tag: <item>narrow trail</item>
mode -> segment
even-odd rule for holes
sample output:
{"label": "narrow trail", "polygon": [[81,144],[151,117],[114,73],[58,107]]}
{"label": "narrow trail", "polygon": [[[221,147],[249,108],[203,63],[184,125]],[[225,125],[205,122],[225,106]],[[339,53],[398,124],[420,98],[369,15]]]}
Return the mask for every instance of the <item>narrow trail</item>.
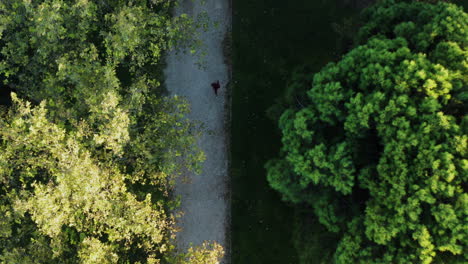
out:
{"label": "narrow trail", "polygon": [[[205,58],[206,63],[202,69],[197,66],[197,58],[189,54],[168,54],[165,72],[166,86],[171,95],[185,96],[191,105],[191,112],[188,116],[189,119],[202,122],[204,126],[203,133],[198,144],[205,153],[206,158],[200,175],[190,174],[185,176],[189,178],[189,183],[181,181],[176,184],[175,194],[181,196],[181,210],[185,213],[176,223],[182,230],[178,233],[177,244],[180,249],[185,250],[191,245],[199,245],[204,241],[215,241],[222,245],[226,253],[222,263],[229,263],[229,234],[228,236],[230,206],[228,185],[229,181],[228,168],[228,150],[227,145],[229,140],[226,133],[226,126],[228,97],[226,86],[229,80],[229,67],[224,63],[223,50],[223,40],[230,27],[231,19],[230,5],[229,0],[209,0],[202,1],[180,0],[180,5],[175,9],[176,14],[185,13],[194,17],[201,12],[206,11],[211,20],[218,23],[217,27],[210,26],[207,32],[202,33],[201,37],[208,53]],[[218,79],[221,86],[216,97],[210,85]]]}

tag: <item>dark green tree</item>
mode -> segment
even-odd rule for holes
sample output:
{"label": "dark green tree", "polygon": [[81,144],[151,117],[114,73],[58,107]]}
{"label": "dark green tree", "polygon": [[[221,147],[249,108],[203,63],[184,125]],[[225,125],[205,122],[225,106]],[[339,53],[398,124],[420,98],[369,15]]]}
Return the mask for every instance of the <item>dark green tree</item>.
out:
{"label": "dark green tree", "polygon": [[270,185],[282,194],[283,200],[311,205],[319,221],[331,231],[340,234],[341,238],[334,257],[336,263],[466,263],[468,234],[468,196],[466,192],[468,172],[467,146],[468,118],[466,106],[468,102],[468,15],[458,6],[443,2],[432,4],[423,2],[390,0],[381,2],[363,12],[364,24],[357,37],[358,45],[338,62],[329,64],[313,77],[313,82],[295,81],[298,91],[306,90],[306,95],[282,114],[279,121],[283,144],[279,158],[268,162],[266,166]]}

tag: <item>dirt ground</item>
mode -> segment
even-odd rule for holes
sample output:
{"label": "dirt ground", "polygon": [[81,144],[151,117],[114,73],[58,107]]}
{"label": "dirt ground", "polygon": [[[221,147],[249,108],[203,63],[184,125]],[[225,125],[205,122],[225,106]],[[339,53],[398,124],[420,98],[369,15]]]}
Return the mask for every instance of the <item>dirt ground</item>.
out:
{"label": "dirt ground", "polygon": [[[167,67],[165,71],[166,86],[171,95],[185,96],[191,105],[191,112],[188,116],[189,119],[203,122],[203,132],[199,144],[206,156],[201,175],[190,174],[184,176],[188,181],[179,181],[175,188],[175,194],[181,197],[181,210],[185,213],[176,223],[181,229],[177,237],[177,245],[181,250],[185,250],[191,245],[199,245],[204,241],[215,241],[222,245],[226,252],[226,256],[222,263],[229,263],[229,243],[228,239],[230,203],[228,185],[229,181],[228,168],[228,138],[226,132],[226,121],[229,116],[228,111],[228,95],[226,86],[229,81],[229,69],[225,62],[223,54],[223,41],[231,25],[230,0],[207,0],[203,1],[181,0],[175,11],[177,15],[184,13],[195,16],[201,12],[206,11],[212,22],[216,22],[217,26],[210,26],[207,32],[201,34],[207,54],[204,59],[203,68],[196,65],[199,59],[189,53],[183,54],[169,53],[167,59]],[[211,83],[219,80],[221,88],[215,96]]]}

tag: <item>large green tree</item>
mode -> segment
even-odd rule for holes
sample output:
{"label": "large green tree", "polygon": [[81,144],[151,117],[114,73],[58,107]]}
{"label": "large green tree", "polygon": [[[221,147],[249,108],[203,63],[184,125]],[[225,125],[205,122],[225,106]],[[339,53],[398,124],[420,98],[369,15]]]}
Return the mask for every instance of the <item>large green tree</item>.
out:
{"label": "large green tree", "polygon": [[170,199],[171,184],[179,172],[186,169],[197,170],[203,155],[196,147],[196,127],[184,117],[189,107],[182,98],[166,96],[162,86],[162,54],[168,50],[198,42],[194,37],[198,28],[206,25],[206,20],[193,20],[184,15],[175,18],[170,15],[174,0],[107,0],[99,1],[77,0],[0,0],[0,86],[3,91],[13,91],[10,105],[1,107],[0,135],[0,263],[141,263],[182,262],[190,259],[209,258],[211,264],[221,257],[222,249],[217,245],[200,247],[175,257],[173,241],[175,235],[174,216],[169,212],[177,203]]}
{"label": "large green tree", "polygon": [[[20,101],[14,96],[14,105],[1,124],[0,134],[4,142],[1,147],[1,178],[4,204],[11,207],[8,213],[9,219],[2,220],[2,244],[3,254],[1,258],[8,263],[24,263],[73,262],[75,255],[68,259],[65,254],[77,250],[83,263],[117,263],[119,253],[127,253],[136,244],[147,256],[148,260],[156,257],[168,249],[166,232],[170,232],[171,217],[164,213],[164,200],[153,200],[150,193],[142,200],[127,190],[125,182],[129,175],[123,174],[111,161],[93,158],[91,152],[82,144],[85,126],[73,133],[69,133],[48,120],[44,102],[39,107],[31,108],[29,104]],[[25,218],[34,222],[34,230],[32,234],[22,233],[24,229],[31,229]],[[80,236],[75,241],[70,237],[73,232]],[[19,247],[17,240],[24,240],[25,245]],[[67,243],[78,243],[76,249]],[[29,248],[33,249],[30,255]]]}
{"label": "large green tree", "polygon": [[308,78],[299,78],[291,85],[296,92],[289,95],[296,103],[283,112],[278,123],[282,134],[282,146],[280,158],[267,162],[268,179],[272,187],[281,193],[284,200],[311,205],[321,223],[341,237],[334,257],[335,263],[466,263],[468,234],[468,196],[466,192],[468,172],[467,145],[468,119],[466,106],[468,102],[468,15],[458,6],[443,2],[432,4],[423,2],[390,0],[380,2],[364,12],[364,22],[357,38],[358,45],[338,62],[328,64],[308,82]]}

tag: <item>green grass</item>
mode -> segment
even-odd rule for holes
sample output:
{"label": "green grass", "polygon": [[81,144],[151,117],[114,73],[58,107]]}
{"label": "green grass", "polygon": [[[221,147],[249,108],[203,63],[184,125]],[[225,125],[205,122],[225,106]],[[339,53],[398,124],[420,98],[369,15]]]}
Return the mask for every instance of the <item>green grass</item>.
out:
{"label": "green grass", "polygon": [[356,13],[352,8],[341,5],[341,1],[303,0],[286,1],[282,0],[234,0],[233,25],[233,73],[231,149],[232,161],[232,264],[243,264],[277,263],[286,264],[299,262],[293,239],[294,219],[294,209],[281,201],[279,194],[272,190],[267,183],[264,163],[278,154],[280,140],[276,124],[266,117],[266,111],[284,91],[292,69],[304,63],[310,65],[313,71],[317,71],[328,62],[337,59],[341,45],[340,37],[332,30],[332,22],[340,23],[344,18]]}

